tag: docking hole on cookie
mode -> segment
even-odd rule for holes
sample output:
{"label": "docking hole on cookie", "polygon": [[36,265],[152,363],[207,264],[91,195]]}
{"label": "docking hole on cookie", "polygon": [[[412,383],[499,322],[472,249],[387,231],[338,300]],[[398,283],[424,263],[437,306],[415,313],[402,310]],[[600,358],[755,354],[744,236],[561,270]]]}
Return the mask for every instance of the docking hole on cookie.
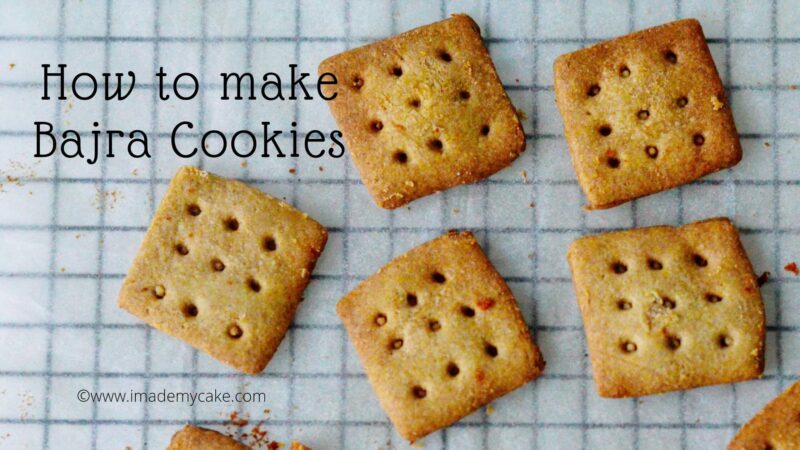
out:
{"label": "docking hole on cookie", "polygon": [[219,259],[218,258],[214,258],[213,260],[212,258],[211,264],[212,270],[218,272],[222,272],[225,268],[225,264]]}
{"label": "docking hole on cookie", "polygon": [[692,257],[694,264],[699,267],[705,267],[708,265],[708,261],[702,256],[698,254],[694,254]]}
{"label": "docking hole on cookie", "polygon": [[403,345],[403,340],[398,338],[399,339],[394,339],[390,341],[390,345],[389,346],[390,350],[399,350]]}
{"label": "docking hole on cookie", "polygon": [[419,386],[414,386],[412,390],[412,393],[414,397],[418,399],[422,399],[426,397],[427,393],[427,392],[423,387]]}
{"label": "docking hole on cookie", "polygon": [[225,220],[225,226],[227,230],[232,231],[237,231],[239,228],[239,224],[238,220],[234,217],[230,217]]}
{"label": "docking hole on cookie", "polygon": [[242,337],[243,333],[243,331],[240,326],[236,324],[233,324],[228,327],[227,332],[228,336],[233,339],[238,339]]}
{"label": "docking hole on cookie", "polygon": [[254,292],[258,292],[261,290],[261,286],[259,282],[253,278],[249,278],[247,281],[247,284],[250,290]]}
{"label": "docking hole on cookie", "polygon": [[460,369],[459,368],[455,363],[451,362],[447,364],[447,374],[451,377],[455,377],[460,373]]}
{"label": "docking hole on cookie", "polygon": [[437,271],[433,272],[431,276],[433,281],[438,284],[442,284],[445,283],[446,279],[444,275]]}
{"label": "docking hole on cookie", "polygon": [[275,239],[271,237],[268,237],[264,239],[264,249],[267,251],[271,252],[276,250],[277,248],[277,244]]}
{"label": "docking hole on cookie", "polygon": [[164,298],[166,294],[166,291],[163,285],[156,285],[152,290],[152,292],[155,298],[160,299]]}
{"label": "docking hole on cookie", "polygon": [[193,318],[197,316],[198,314],[198,309],[195,304],[188,302],[190,303],[184,303],[181,308],[181,311],[186,318]]}
{"label": "docking hole on cookie", "polygon": [[637,348],[636,344],[630,341],[625,341],[621,343],[621,350],[625,353],[631,353],[636,352]]}

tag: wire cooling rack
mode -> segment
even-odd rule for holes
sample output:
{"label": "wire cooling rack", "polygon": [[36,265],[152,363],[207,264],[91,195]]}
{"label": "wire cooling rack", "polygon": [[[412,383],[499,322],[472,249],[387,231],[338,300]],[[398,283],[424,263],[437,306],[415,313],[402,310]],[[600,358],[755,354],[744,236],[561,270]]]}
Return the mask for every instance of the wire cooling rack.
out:
{"label": "wire cooling rack", "polygon": [[[740,425],[800,375],[800,282],[782,266],[800,258],[800,92],[800,11],[792,1],[692,0],[638,2],[621,0],[490,1],[303,0],[298,2],[105,0],[20,2],[0,0],[0,169],[4,177],[0,203],[0,448],[164,448],[172,434],[186,422],[231,431],[230,414],[251,418],[247,429],[262,420],[271,440],[297,439],[316,449],[406,448],[381,411],[334,311],[335,302],[354,285],[396,255],[451,228],[472,229],[515,294],[548,364],[543,377],[421,442],[425,448],[722,449]],[[513,104],[526,114],[527,151],[509,168],[487,180],[431,196],[392,212],[375,208],[348,159],[177,158],[170,150],[169,133],[177,121],[192,120],[196,129],[179,137],[179,145],[197,145],[198,131],[254,129],[265,119],[286,129],[295,120],[300,130],[336,128],[324,102],[219,101],[221,71],[281,71],[292,61],[312,74],[323,57],[458,13],[468,12],[479,24]],[[770,271],[770,281],[762,289],[768,315],[766,375],[760,380],[629,400],[601,400],[594,391],[581,323],[564,257],[568,243],[582,234],[656,224],[679,224],[718,215],[734,218],[757,272]],[[191,164],[250,183],[301,208],[328,227],[331,237],[288,335],[263,375],[242,376],[125,314],[116,307],[117,291],[168,181],[181,164]],[[738,166],[685,186],[606,211],[586,212],[570,163],[553,97],[551,64],[555,56],[610,37],[683,17],[697,17],[703,25],[732,104],[746,157]],[[121,153],[91,166],[80,160],[33,158],[35,120],[51,120],[57,130],[78,129],[88,138],[95,119],[110,128],[146,130],[154,158],[132,159]],[[41,100],[41,63],[69,63],[68,73],[135,70],[138,85],[133,98],[123,102]],[[265,392],[265,402],[187,404],[78,402],[75,395],[81,388],[94,392],[181,391]],[[157,101],[153,73],[162,66],[169,71],[191,71],[198,75],[202,92],[193,102]]]}

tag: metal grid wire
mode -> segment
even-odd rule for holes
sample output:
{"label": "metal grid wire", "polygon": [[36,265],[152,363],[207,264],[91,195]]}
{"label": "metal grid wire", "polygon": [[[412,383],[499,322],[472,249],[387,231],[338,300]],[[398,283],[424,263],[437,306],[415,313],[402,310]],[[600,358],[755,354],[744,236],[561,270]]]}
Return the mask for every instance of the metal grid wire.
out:
{"label": "metal grid wire", "polygon": [[[0,200],[0,301],[0,448],[163,448],[173,432],[188,421],[220,430],[232,410],[259,418],[264,407],[272,410],[266,426],[277,440],[299,439],[314,448],[402,448],[406,445],[383,415],[332,307],[337,299],[389,259],[451,228],[471,229],[514,292],[548,364],[544,376],[456,424],[423,440],[426,448],[723,448],[738,427],[800,375],[799,279],[781,269],[800,254],[800,159],[799,94],[800,14],[791,0],[764,2],[732,1],[489,1],[305,0],[294,2],[217,1],[171,2],[41,0],[38,4],[0,0],[0,64],[16,63],[17,69],[0,72],[0,170],[22,178],[5,184]],[[526,113],[527,151],[512,167],[483,182],[450,190],[387,213],[373,206],[348,160],[250,159],[246,167],[236,158],[178,160],[169,149],[169,129],[180,119],[194,120],[195,130],[255,128],[262,119],[284,127],[294,120],[302,128],[336,129],[323,102],[219,102],[218,70],[265,72],[284,69],[290,60],[311,73],[323,57],[463,11],[476,18],[514,104]],[[679,224],[717,215],[729,216],[737,223],[756,269],[773,273],[763,292],[768,314],[767,371],[761,380],[630,400],[602,400],[594,393],[583,332],[564,258],[567,243],[581,234],[656,224]],[[238,374],[118,311],[115,298],[126,269],[175,167],[188,163],[246,181],[303,209],[328,227],[331,237],[295,320],[278,353],[263,374],[254,377]],[[556,55],[617,35],[682,17],[699,17],[703,24],[734,109],[746,159],[735,169],[607,211],[584,213],[553,101],[551,63]],[[148,131],[153,159],[102,158],[96,166],[59,158],[34,162],[31,123],[51,116],[57,131],[76,127],[88,138],[91,121]],[[125,102],[41,102],[40,63],[69,61],[70,70],[121,71],[136,63],[139,98]],[[80,387],[95,391],[211,390],[268,392],[267,404],[158,405],[77,403],[75,393]],[[155,84],[145,79],[159,68],[195,71],[202,85],[198,99],[182,104],[158,101]],[[199,133],[183,133],[182,143],[196,142]]]}

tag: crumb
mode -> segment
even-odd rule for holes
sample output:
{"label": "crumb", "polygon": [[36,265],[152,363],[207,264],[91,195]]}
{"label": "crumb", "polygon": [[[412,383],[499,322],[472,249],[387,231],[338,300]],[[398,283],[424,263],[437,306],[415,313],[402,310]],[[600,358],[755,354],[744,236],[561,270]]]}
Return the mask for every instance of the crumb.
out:
{"label": "crumb", "polygon": [[517,108],[515,109],[516,113],[516,114],[520,121],[525,121],[528,119],[527,115],[524,110]]}
{"label": "crumb", "polygon": [[291,174],[295,174],[296,173],[296,169],[295,168],[291,168],[287,171]]}
{"label": "crumb", "polygon": [[791,262],[784,267],[785,270],[792,273],[796,276],[800,276],[800,268],[798,268],[798,266],[796,262]]}
{"label": "crumb", "polygon": [[[8,183],[20,186],[24,186],[23,179],[35,178],[37,175],[34,168],[37,165],[42,161],[38,161],[31,165],[14,160],[10,160],[7,165],[7,169],[0,169],[0,177]],[[2,188],[4,184],[0,183],[0,192],[5,192]]]}
{"label": "crumb", "polygon": [[767,148],[770,148],[771,146],[772,145],[768,142],[764,142],[764,146]]}
{"label": "crumb", "polygon": [[712,105],[713,111],[717,111],[723,108],[724,104],[721,102],[717,96],[712,96],[710,99]]}
{"label": "crumb", "polygon": [[35,401],[34,396],[28,391],[24,391],[26,392],[18,393],[17,395],[19,399],[20,420],[25,420],[31,417],[30,409],[34,405]]}
{"label": "crumb", "polygon": [[9,66],[9,70],[14,70],[15,66],[16,68],[16,63],[10,63]]}
{"label": "crumb", "polygon": [[460,213],[460,209],[458,208],[453,208],[452,212],[456,214]]}
{"label": "crumb", "polygon": [[65,267],[62,267],[59,269],[61,273],[64,273],[65,271]]}
{"label": "crumb", "polygon": [[248,167],[248,162],[246,161],[244,161],[240,163],[240,165],[243,169],[244,168]]}
{"label": "crumb", "polygon": [[535,206],[534,202],[530,202],[528,205],[529,208],[534,208]]}
{"label": "crumb", "polygon": [[241,417],[238,412],[235,411],[230,414],[230,423],[235,426],[239,427],[243,427],[248,425],[249,423],[249,419],[244,417]]}
{"label": "crumb", "polygon": [[138,175],[138,169],[133,169],[131,173],[133,175],[131,176],[137,177]]}
{"label": "crumb", "polygon": [[764,271],[757,279],[757,283],[759,287],[760,287],[767,283],[771,274],[771,273],[767,271]]}
{"label": "crumb", "polygon": [[103,192],[99,186],[97,186],[96,189],[94,204],[95,208],[99,211],[104,209],[107,210],[112,210],[116,205],[118,201],[125,198],[124,194],[122,192],[115,190]]}
{"label": "crumb", "polygon": [[324,168],[323,166],[319,166],[318,169],[320,172],[324,172]]}
{"label": "crumb", "polygon": [[491,415],[494,413],[495,409],[493,405],[492,404],[488,404],[490,405],[487,405],[486,410],[487,415]]}
{"label": "crumb", "polygon": [[75,235],[75,239],[78,240],[83,236],[79,233]]}
{"label": "crumb", "polygon": [[791,90],[796,90],[798,89],[797,85],[790,85],[789,88]]}
{"label": "crumb", "polygon": [[520,173],[521,177],[523,178],[523,182],[526,183],[528,183],[528,175],[526,170],[522,170]]}

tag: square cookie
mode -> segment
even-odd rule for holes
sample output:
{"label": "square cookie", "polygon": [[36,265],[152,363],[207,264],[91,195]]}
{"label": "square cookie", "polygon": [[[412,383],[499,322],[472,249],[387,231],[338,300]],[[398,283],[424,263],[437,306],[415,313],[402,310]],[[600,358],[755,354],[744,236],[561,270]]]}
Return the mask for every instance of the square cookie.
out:
{"label": "square cookie", "polygon": [[455,15],[449,19],[409,31],[391,38],[330,57],[320,64],[319,73],[333,73],[339,84],[322,86],[327,96],[337,93],[329,105],[365,185],[379,207],[396,208],[418,198],[458,185],[473,182],[489,176],[510,164],[525,149],[525,136],[515,110],[504,90],[489,54],[482,41],[477,24],[467,15]]}
{"label": "square cookie", "polygon": [[245,445],[238,442],[232,438],[216,431],[191,425],[187,425],[174,434],[166,450],[251,450],[251,447]]}
{"label": "square cookie", "polygon": [[396,258],[358,286],[338,303],[337,310],[357,351],[369,380],[383,408],[401,435],[412,442],[467,415],[478,408],[537,377],[544,368],[543,359],[532,339],[511,291],[486,257],[472,234],[450,232]]}
{"label": "square cookie", "polygon": [[178,338],[243,372],[258,373],[264,368],[278,347],[289,326],[315,264],[326,243],[327,231],[304,213],[241,182],[221,178],[192,167],[182,167],[174,177],[154,217],[120,292],[118,305],[152,326]]}
{"label": "square cookie", "polygon": [[800,382],[797,382],[767,405],[752,419],[742,427],[728,447],[728,450],[800,449]]}
{"label": "square cookie", "polygon": [[741,160],[742,152],[730,107],[699,22],[693,19],[685,19],[637,32],[559,57],[554,64],[556,101],[563,119],[565,134],[578,180],[587,197],[589,209],[607,208],[692,181],[710,173],[733,166]]}
{"label": "square cookie", "polygon": [[578,301],[583,318],[597,392],[604,397],[632,397],[715,384],[735,382],[758,377],[764,370],[764,308],[752,268],[733,225],[728,219],[718,218],[677,227],[661,226],[622,231],[580,238],[569,247],[568,256]]}

